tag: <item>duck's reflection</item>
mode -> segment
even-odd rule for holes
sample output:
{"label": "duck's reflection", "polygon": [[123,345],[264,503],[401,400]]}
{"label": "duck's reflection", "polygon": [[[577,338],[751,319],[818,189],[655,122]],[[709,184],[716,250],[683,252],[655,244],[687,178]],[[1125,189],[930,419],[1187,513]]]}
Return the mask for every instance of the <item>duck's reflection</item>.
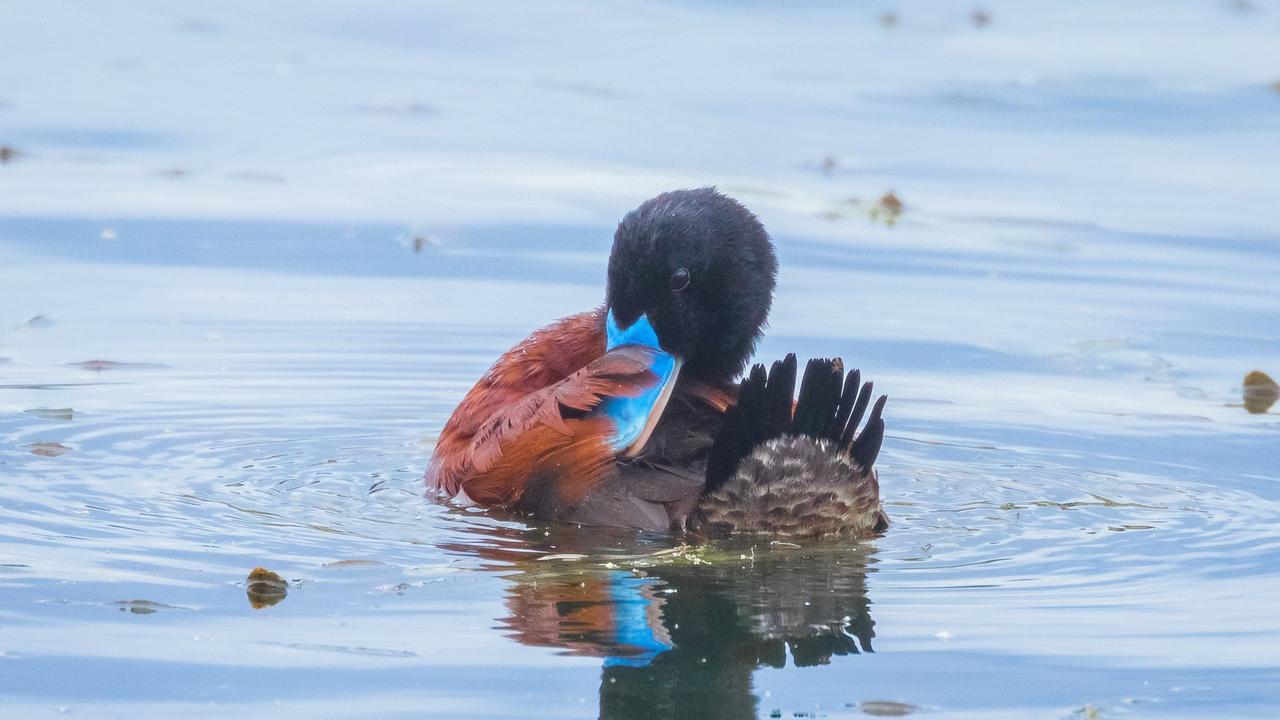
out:
{"label": "duck's reflection", "polygon": [[826,664],[834,657],[872,651],[874,632],[865,585],[872,549],[855,544],[798,548],[761,541],[754,545],[675,547],[658,539],[648,544],[622,532],[543,528],[496,535],[488,528],[482,541],[449,546],[453,550],[479,555],[510,581],[507,615],[498,621],[522,644],[560,648],[570,654],[604,658],[599,702],[601,718],[755,718],[758,702],[752,690],[752,673],[759,667],[805,667]]}

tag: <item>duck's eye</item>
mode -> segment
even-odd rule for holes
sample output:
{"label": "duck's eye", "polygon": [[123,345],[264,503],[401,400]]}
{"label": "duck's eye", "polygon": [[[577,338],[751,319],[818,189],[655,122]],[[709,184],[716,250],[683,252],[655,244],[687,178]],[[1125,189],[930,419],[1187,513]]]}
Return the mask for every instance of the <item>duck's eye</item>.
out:
{"label": "duck's eye", "polygon": [[680,268],[673,273],[670,279],[670,287],[672,291],[678,292],[687,288],[690,283],[690,272],[685,268]]}

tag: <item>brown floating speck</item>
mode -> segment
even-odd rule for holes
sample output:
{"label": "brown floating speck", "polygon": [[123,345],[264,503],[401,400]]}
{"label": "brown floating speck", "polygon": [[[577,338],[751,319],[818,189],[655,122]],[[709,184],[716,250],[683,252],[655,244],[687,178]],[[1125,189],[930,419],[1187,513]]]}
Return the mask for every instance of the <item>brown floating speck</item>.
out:
{"label": "brown floating speck", "polygon": [[23,446],[29,449],[32,454],[47,457],[59,457],[70,452],[74,449],[59,442],[45,441],[33,443]]}
{"label": "brown floating speck", "polygon": [[138,600],[120,601],[110,604],[116,607],[122,612],[129,612],[133,614],[142,615],[153,614],[162,609],[186,609],[177,606],[173,606],[153,601],[137,599]]}
{"label": "brown floating speck", "polygon": [[282,601],[287,595],[289,585],[287,581],[278,574],[263,567],[257,567],[250,572],[246,581],[246,593],[252,608],[259,609],[275,605]]}
{"label": "brown floating speck", "polygon": [[1243,402],[1247,411],[1254,414],[1266,413],[1280,398],[1280,386],[1272,378],[1262,371],[1256,370],[1247,374],[1243,383]]}
{"label": "brown floating speck", "polygon": [[[42,407],[27,409],[22,412],[42,419],[53,420],[73,420],[75,411],[71,408],[47,408]],[[5,361],[1,357],[0,362]]]}
{"label": "brown floating speck", "polygon": [[51,327],[54,323],[47,315],[35,315],[18,327],[31,328],[44,328]]}
{"label": "brown floating speck", "polygon": [[155,369],[166,368],[167,366],[157,363],[120,362],[107,360],[96,359],[74,363],[69,363],[67,366],[94,372],[99,372],[118,369]]}
{"label": "brown floating speck", "polygon": [[870,215],[873,221],[883,219],[887,226],[893,226],[904,211],[904,205],[901,199],[892,191],[887,191],[870,210]]}
{"label": "brown floating speck", "polygon": [[858,709],[868,715],[882,717],[899,717],[906,716],[916,711],[918,707],[912,704],[893,701],[866,701],[858,704]]}
{"label": "brown floating speck", "polygon": [[356,567],[370,567],[382,565],[381,561],[366,559],[343,559],[322,564],[322,567],[330,569],[338,569]]}

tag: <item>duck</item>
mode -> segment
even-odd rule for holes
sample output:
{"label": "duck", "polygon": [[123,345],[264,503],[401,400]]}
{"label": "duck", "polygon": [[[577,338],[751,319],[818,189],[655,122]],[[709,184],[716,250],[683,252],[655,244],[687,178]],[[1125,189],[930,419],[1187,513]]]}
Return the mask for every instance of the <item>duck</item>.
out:
{"label": "duck", "polygon": [[[883,435],[880,401],[867,428],[855,437],[837,434],[836,422],[843,414],[845,432],[855,407],[867,405],[860,387],[851,392],[827,376],[844,375],[838,360],[816,361],[807,366],[799,401],[793,401],[796,361],[792,354],[767,373],[761,364],[739,381],[763,333],[773,299],[778,268],[774,245],[760,220],[739,202],[711,187],[664,192],[627,213],[616,228],[606,271],[605,297],[602,306],[560,319],[536,331],[501,355],[461,400],[440,431],[424,480],[437,497],[459,504],[513,512],[542,521],[672,532],[828,534],[832,531],[868,533],[886,525],[868,503],[879,509],[878,484],[872,467]],[[814,533],[768,519],[801,507],[809,508]],[[792,466],[808,462],[809,474],[790,473]],[[832,515],[818,523],[816,513]]]}

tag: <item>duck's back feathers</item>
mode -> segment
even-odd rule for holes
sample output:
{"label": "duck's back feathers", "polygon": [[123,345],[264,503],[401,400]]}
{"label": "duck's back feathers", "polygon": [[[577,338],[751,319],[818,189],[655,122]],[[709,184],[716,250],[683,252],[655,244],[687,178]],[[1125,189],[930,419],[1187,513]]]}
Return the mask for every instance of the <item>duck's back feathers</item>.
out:
{"label": "duck's back feathers", "polygon": [[609,419],[586,414],[608,397],[635,397],[658,380],[648,369],[649,347],[625,346],[609,352],[555,384],[529,394],[487,419],[478,429],[456,463],[461,488],[471,500],[487,506],[506,507],[515,505],[545,517],[556,517],[560,511],[575,505],[612,472],[614,453],[610,441],[615,429]]}
{"label": "duck's back feathers", "polygon": [[698,508],[699,525],[711,534],[753,533],[789,537],[814,537],[836,535],[869,535],[886,529],[887,521],[880,503],[878,482],[874,472],[865,472],[849,455],[834,453],[830,442],[805,436],[785,435],[760,444],[742,461],[736,473],[716,491],[703,497]]}
{"label": "duck's back feathers", "polygon": [[886,529],[888,521],[880,504],[878,482],[873,466],[883,441],[884,425],[882,411],[887,398],[882,396],[875,402],[863,431],[857,431],[870,402],[873,384],[863,383],[857,369],[845,374],[841,360],[812,359],[807,365],[796,402],[792,403],[797,371],[795,355],[789,355],[766,372],[761,364],[754,367],[741,386],[737,405],[729,409],[708,458],[707,491],[699,506],[698,519],[703,527],[714,532],[747,532],[797,536],[814,536],[834,534],[869,534]]}

